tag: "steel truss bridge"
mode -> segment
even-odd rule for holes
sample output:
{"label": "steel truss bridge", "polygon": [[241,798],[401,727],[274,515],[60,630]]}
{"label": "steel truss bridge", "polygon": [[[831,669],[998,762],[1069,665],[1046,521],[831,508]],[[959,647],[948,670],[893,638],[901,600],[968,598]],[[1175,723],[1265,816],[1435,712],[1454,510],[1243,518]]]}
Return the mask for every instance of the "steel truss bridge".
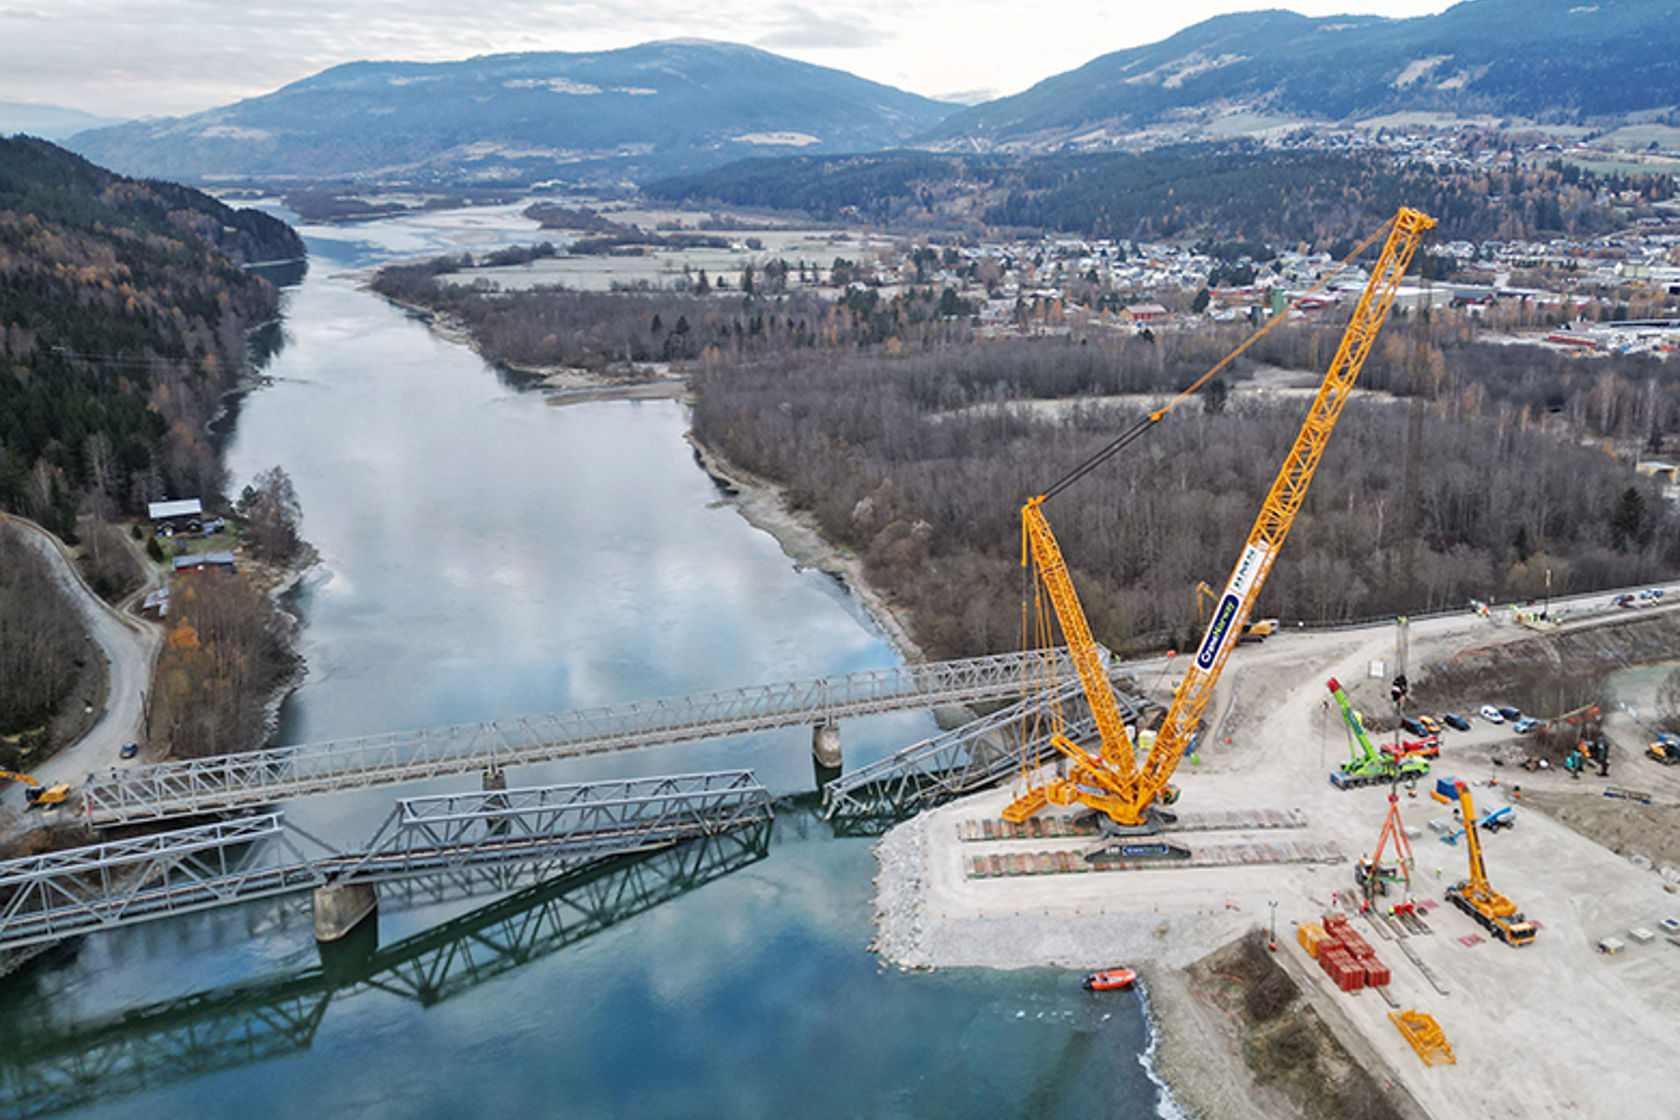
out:
{"label": "steel truss bridge", "polygon": [[729,833],[704,837],[648,853],[620,857],[528,888],[348,962],[335,955],[332,964],[195,994],[86,1021],[66,1023],[55,1018],[49,1001],[42,1001],[37,1017],[18,1017],[0,1033],[0,1114],[22,1118],[46,1115],[308,1049],[333,999],[375,989],[431,1007],[766,857],[770,826],[766,821]]}
{"label": "steel truss bridge", "polygon": [[719,772],[399,799],[367,844],[356,850],[338,850],[273,813],[210,823],[0,863],[0,950],[11,950],[82,933],[315,888],[375,883],[503,864],[541,861],[570,866],[770,821],[771,795],[748,771]]}
{"label": "steel truss bridge", "polygon": [[[1023,765],[1037,766],[1059,756],[1050,741],[1056,729],[1049,716],[1058,710],[1065,722],[1061,732],[1077,743],[1096,736],[1096,727],[1078,679],[1060,682],[1048,697],[1020,701],[946,733],[912,745],[888,757],[846,773],[828,783],[823,789],[823,816],[845,831],[870,831],[872,823],[886,824],[987,786],[1018,772]],[[1140,718],[1150,704],[1139,692],[1123,688],[1116,691],[1122,713],[1129,722]]]}
{"label": "steel truss bridge", "polygon": [[122,769],[91,776],[82,791],[88,823],[102,825],[196,815],[270,804],[296,796],[420,780],[678,742],[688,742],[792,726],[831,723],[841,718],[1018,697],[1026,680],[1073,679],[1065,650],[1056,650],[1048,670],[1039,651],[938,662],[467,725],[393,733]]}

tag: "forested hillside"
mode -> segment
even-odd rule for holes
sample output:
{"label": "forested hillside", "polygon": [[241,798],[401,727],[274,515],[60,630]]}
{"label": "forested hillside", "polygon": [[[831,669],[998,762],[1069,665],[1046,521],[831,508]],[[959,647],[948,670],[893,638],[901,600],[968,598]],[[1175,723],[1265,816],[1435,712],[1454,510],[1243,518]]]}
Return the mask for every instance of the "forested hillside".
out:
{"label": "forested hillside", "polygon": [[[945,656],[1014,647],[1020,628],[1019,505],[1134,421],[1141,408],[1069,400],[1060,409],[996,400],[1110,377],[1178,384],[1165,365],[1154,379],[1132,343],[1106,352],[1092,345],[1023,342],[891,358],[880,351],[712,369],[696,378],[695,434],[740,466],[787,484],[794,502],[817,513],[825,535],[859,550],[874,578],[910,609],[918,639]],[[1425,429],[1416,527],[1415,592],[1409,600],[1401,573],[1406,407],[1389,402],[1355,401],[1341,419],[1300,519],[1256,609],[1289,619],[1328,620],[1463,604],[1471,598],[1539,597],[1550,569],[1554,594],[1635,583],[1680,571],[1680,520],[1652,486],[1612,458],[1510,418],[1456,417],[1436,406]],[[1190,638],[1195,582],[1223,583],[1302,417],[1304,403],[1239,402],[1221,411],[1184,407],[1142,443],[1047,506],[1098,637],[1123,650],[1139,635],[1166,645]]]}
{"label": "forested hillside", "polygon": [[[645,192],[662,200],[799,210],[826,221],[859,216],[881,223],[930,222],[947,225],[1032,227],[1107,238],[1166,239],[1203,237],[1241,238],[1287,245],[1330,242],[1350,229],[1374,228],[1405,203],[1438,217],[1440,239],[1513,238],[1548,233],[1587,236],[1615,228],[1618,220],[1595,200],[1599,187],[1632,187],[1653,201],[1673,196],[1673,178],[1651,177],[1611,183],[1570,170],[1504,164],[1475,172],[1402,167],[1383,154],[1269,149],[1241,142],[1161,147],[1141,155],[1114,153],[1033,157],[902,152],[840,157],[804,156],[744,161],[710,171],[654,181]],[[1491,195],[1504,200],[1498,208],[1486,204]]]}
{"label": "forested hillside", "polygon": [[[55,721],[61,717],[68,703],[81,697],[97,701],[104,687],[105,667],[99,650],[81,624],[76,609],[44,559],[21,538],[22,531],[0,521],[0,768],[17,769],[23,756],[49,742]],[[77,701],[71,710],[81,714],[82,703]]]}
{"label": "forested hillside", "polygon": [[285,224],[255,211],[231,209],[195,190],[116,176],[42,140],[0,140],[0,506],[25,513],[72,539],[77,507],[87,500],[104,513],[141,510],[145,502],[169,496],[213,495],[219,483],[219,470],[204,427],[245,363],[247,329],[275,314],[278,303],[274,286],[240,268],[242,263],[302,256],[302,241]]}

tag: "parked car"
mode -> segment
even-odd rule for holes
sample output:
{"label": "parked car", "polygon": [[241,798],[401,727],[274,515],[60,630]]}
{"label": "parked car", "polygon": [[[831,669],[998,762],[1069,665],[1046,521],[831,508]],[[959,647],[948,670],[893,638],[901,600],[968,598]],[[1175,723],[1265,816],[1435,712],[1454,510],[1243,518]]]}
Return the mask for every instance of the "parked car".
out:
{"label": "parked car", "polygon": [[1514,725],[1514,730],[1520,734],[1526,734],[1539,729],[1543,726],[1541,721],[1531,718],[1523,718],[1516,721]]}
{"label": "parked car", "polygon": [[1635,597],[1631,594],[1624,593],[1615,596],[1611,603],[1615,606],[1625,608],[1630,608],[1635,606]]}
{"label": "parked car", "polygon": [[1523,715],[1521,711],[1515,707],[1505,706],[1501,706],[1497,709],[1499,713],[1506,721],[1514,723],[1522,719]]}
{"label": "parked car", "polygon": [[1441,722],[1430,716],[1426,715],[1419,715],[1416,719],[1423,729],[1426,734],[1433,735],[1438,735],[1442,728]]}
{"label": "parked car", "polygon": [[119,754],[122,759],[131,759],[137,756],[139,748],[137,743],[131,742],[121,747]]}
{"label": "parked car", "polygon": [[1661,598],[1664,594],[1664,590],[1660,588],[1648,588],[1640,593],[1640,598],[1653,601]]}
{"label": "parked car", "polygon": [[1497,724],[1502,724],[1504,719],[1499,710],[1491,705],[1484,705],[1480,710],[1480,714],[1483,719],[1490,723]]}
{"label": "parked car", "polygon": [[1460,731],[1470,731],[1470,722],[1461,715],[1451,712],[1443,713],[1442,720],[1449,728]]}
{"label": "parked car", "polygon": [[1428,732],[1424,727],[1419,720],[1411,717],[1405,717],[1400,722],[1401,728],[1409,734],[1419,737],[1427,736]]}

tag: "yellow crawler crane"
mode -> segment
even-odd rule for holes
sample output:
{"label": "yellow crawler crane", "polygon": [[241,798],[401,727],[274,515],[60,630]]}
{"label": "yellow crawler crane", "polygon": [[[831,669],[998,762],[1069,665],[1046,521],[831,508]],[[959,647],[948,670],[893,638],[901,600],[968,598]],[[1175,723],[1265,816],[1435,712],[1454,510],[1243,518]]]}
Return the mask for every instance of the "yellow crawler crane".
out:
{"label": "yellow crawler crane", "polygon": [[[1076,802],[1100,811],[1099,824],[1115,835],[1150,835],[1167,823],[1157,806],[1176,802],[1178,792],[1169,781],[1191,742],[1220,675],[1293,522],[1337,420],[1422,236],[1437,223],[1420,211],[1402,207],[1393,220],[1353,251],[1353,259],[1387,230],[1387,239],[1302,427],[1266,499],[1229,581],[1216,603],[1208,627],[1153,744],[1141,767],[1064,559],[1042,511],[1043,503],[1133,442],[1284,317],[1279,315],[1160,410],[1150,413],[1040,495],[1031,498],[1022,509],[1023,564],[1036,568],[1037,591],[1050,601],[1101,737],[1097,754],[1084,749],[1057,731],[1051,742],[1071,763],[1065,776],[1029,779],[1024,792],[1003,811],[1004,819],[1020,823],[1048,805],[1067,806]],[[1136,855],[1182,855],[1182,850],[1158,844],[1137,846]]]}

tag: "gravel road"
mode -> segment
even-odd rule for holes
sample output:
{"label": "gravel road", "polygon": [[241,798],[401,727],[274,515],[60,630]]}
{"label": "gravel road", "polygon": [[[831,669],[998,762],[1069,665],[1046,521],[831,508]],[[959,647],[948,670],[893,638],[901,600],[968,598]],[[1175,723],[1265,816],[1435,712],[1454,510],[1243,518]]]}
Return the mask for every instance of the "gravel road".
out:
{"label": "gravel road", "polygon": [[[90,731],[38,767],[31,776],[47,786],[63,781],[79,787],[90,772],[122,765],[119,753],[122,745],[139,740],[145,697],[162,634],[160,627],[107,605],[91,590],[62,543],[34,522],[0,514],[7,524],[18,530],[22,539],[48,561],[61,586],[66,590],[95,642],[102,649],[109,669],[109,688],[105,707]],[[23,786],[13,782],[0,789],[0,805],[21,810],[26,804]],[[161,578],[154,573],[150,582],[128,599],[134,603]],[[63,810],[44,810],[44,817]]]}

